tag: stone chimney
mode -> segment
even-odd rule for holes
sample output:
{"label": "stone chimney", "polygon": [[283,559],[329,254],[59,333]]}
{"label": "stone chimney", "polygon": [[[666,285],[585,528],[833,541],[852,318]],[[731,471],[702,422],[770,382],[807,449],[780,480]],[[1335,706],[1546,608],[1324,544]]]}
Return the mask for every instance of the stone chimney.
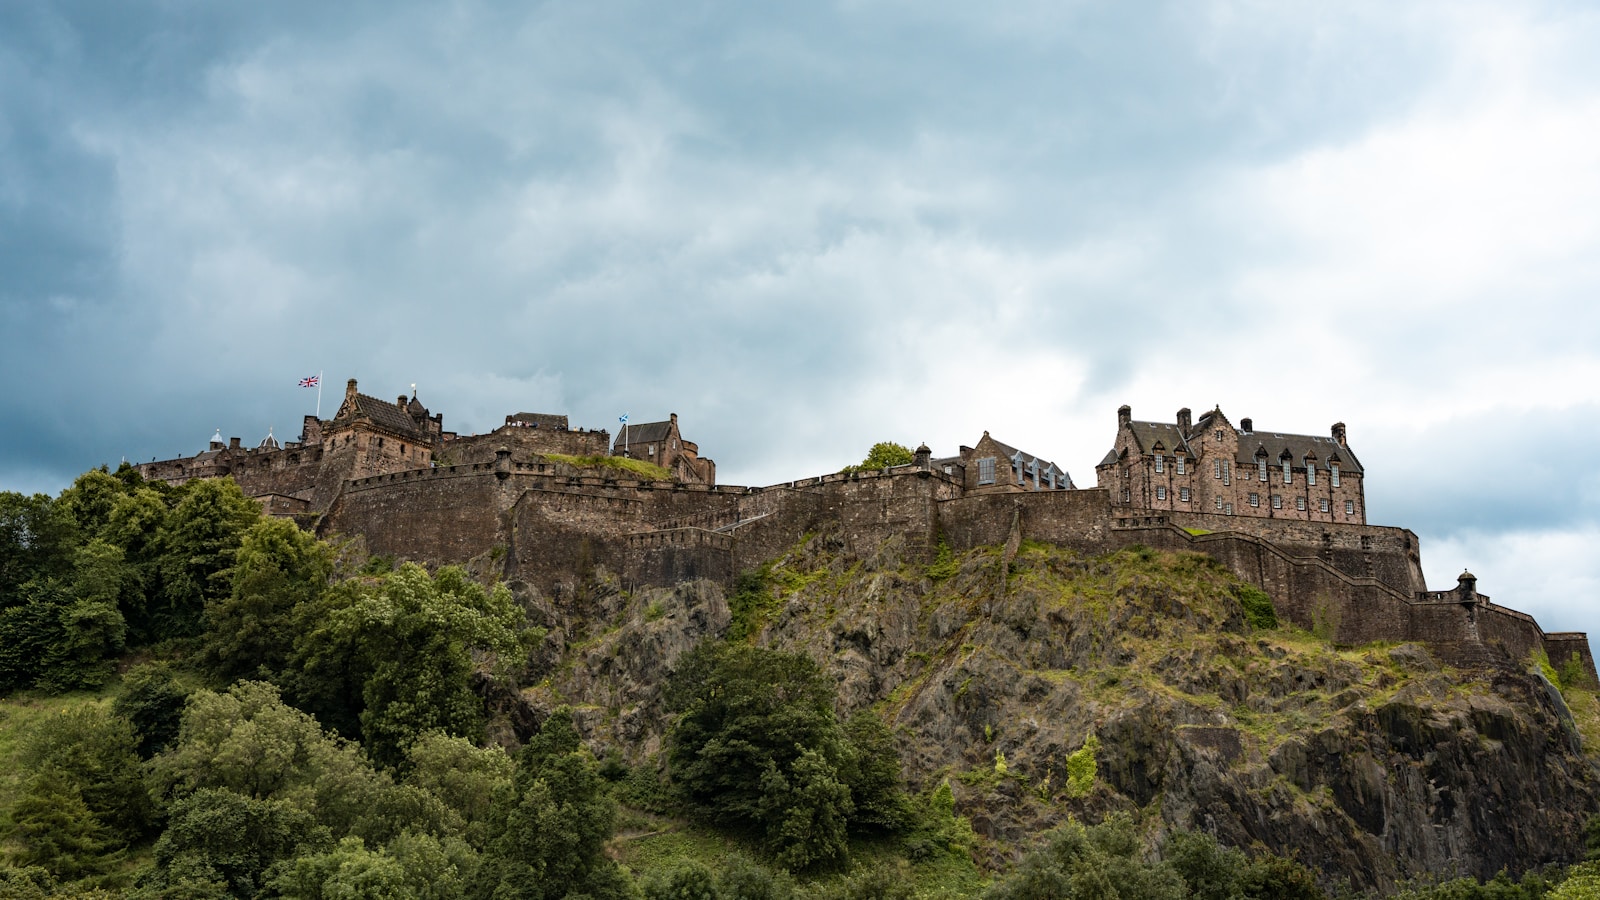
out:
{"label": "stone chimney", "polygon": [[1131,424],[1131,406],[1125,404],[1118,408],[1118,426],[1119,430]]}
{"label": "stone chimney", "polygon": [[357,393],[357,381],[354,377],[347,380],[346,399],[354,398]]}
{"label": "stone chimney", "polygon": [[1342,447],[1347,446],[1346,431],[1346,426],[1344,422],[1339,422],[1332,425],[1331,432],[1333,438],[1338,445]]}
{"label": "stone chimney", "polygon": [[237,450],[241,449],[241,438],[237,437],[231,437],[229,440],[228,446],[230,450]]}
{"label": "stone chimney", "polygon": [[1240,424],[1241,430],[1248,433],[1253,431],[1253,420],[1247,417],[1241,419]]}
{"label": "stone chimney", "polygon": [[407,398],[405,394],[401,392],[396,402],[396,406],[402,410],[405,410],[407,406]]}
{"label": "stone chimney", "polygon": [[1191,410],[1186,407],[1179,410],[1176,415],[1176,421],[1179,433],[1187,437],[1192,428]]}

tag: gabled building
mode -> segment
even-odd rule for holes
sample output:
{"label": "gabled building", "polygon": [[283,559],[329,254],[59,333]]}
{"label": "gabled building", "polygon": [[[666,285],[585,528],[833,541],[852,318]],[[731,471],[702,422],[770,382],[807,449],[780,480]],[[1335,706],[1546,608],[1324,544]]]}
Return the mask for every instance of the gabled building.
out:
{"label": "gabled building", "polygon": [[715,461],[698,457],[698,444],[682,439],[676,413],[671,413],[668,420],[627,426],[618,432],[613,448],[613,455],[624,456],[656,464],[668,470],[674,480],[690,484],[715,485]]}
{"label": "gabled building", "polygon": [[996,440],[986,431],[975,447],[962,446],[958,456],[929,461],[930,467],[962,480],[965,489],[969,491],[1030,491],[1070,489],[1074,487],[1068,472],[1054,463]]}
{"label": "gabled building", "polygon": [[1129,406],[1120,407],[1114,446],[1096,467],[1097,486],[1108,489],[1113,507],[1177,511],[1352,524],[1366,524],[1362,467],[1347,442],[1345,424],[1334,424],[1328,437],[1256,430],[1248,417],[1235,426],[1218,407],[1193,420],[1189,408],[1179,410],[1174,423],[1134,421]]}

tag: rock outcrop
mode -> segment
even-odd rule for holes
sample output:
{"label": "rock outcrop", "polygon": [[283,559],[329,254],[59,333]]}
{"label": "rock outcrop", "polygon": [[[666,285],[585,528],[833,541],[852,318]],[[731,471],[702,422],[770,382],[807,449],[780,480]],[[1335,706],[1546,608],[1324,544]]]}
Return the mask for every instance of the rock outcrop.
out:
{"label": "rock outcrop", "polygon": [[[1147,823],[1212,832],[1229,845],[1266,847],[1361,887],[1386,887],[1415,874],[1453,872],[1484,877],[1579,857],[1583,822],[1598,810],[1600,774],[1582,730],[1600,717],[1593,692],[1572,688],[1565,697],[1532,669],[1449,670],[1419,644],[1340,647],[1293,628],[1254,629],[1246,619],[1239,581],[1208,556],[1134,549],[1096,558],[1031,543],[977,550],[930,566],[907,564],[897,538],[864,555],[849,556],[835,537],[814,534],[746,583],[735,603],[710,580],[627,593],[603,574],[573,596],[554,599],[519,591],[547,638],[530,665],[529,685],[506,706],[512,727],[524,733],[554,705],[568,704],[595,748],[616,746],[637,762],[659,751],[668,724],[658,695],[677,658],[703,639],[725,639],[731,629],[765,645],[813,656],[837,676],[841,713],[872,707],[896,729],[905,777],[920,788],[948,778],[993,863],[1021,851],[1033,836],[1072,815],[1092,820],[1118,809],[1137,811]],[[1096,777],[1086,791],[1068,787],[1067,759],[1093,735],[1098,741]]]}

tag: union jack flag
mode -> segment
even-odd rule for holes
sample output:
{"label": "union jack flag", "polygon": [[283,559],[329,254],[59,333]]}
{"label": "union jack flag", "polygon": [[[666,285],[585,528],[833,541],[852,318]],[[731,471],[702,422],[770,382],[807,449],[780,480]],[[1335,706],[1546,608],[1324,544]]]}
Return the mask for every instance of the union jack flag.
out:
{"label": "union jack flag", "polygon": [[313,387],[318,386],[320,376],[312,376],[310,377],[302,378],[299,382],[299,387]]}

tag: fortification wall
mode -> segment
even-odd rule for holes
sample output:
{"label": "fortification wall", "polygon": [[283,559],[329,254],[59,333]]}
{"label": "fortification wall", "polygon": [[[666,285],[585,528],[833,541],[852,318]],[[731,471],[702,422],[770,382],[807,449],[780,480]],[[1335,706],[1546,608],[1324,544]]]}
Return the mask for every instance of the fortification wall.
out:
{"label": "fortification wall", "polygon": [[[1268,540],[1294,555],[1320,558],[1351,576],[1375,578],[1408,595],[1426,589],[1420,565],[1420,543],[1416,535],[1407,529],[1381,526],[1318,522],[1290,519],[1161,510],[1153,513],[1180,527],[1211,532],[1240,532]],[[1139,515],[1141,511],[1118,509],[1118,516]]]}
{"label": "fortification wall", "polygon": [[444,467],[385,474],[349,482],[318,525],[317,535],[363,535],[369,552],[422,561],[431,564],[460,563],[492,550],[500,541],[500,513],[505,507],[505,491],[491,464],[474,466]]}
{"label": "fortification wall", "polygon": [[505,425],[487,434],[456,437],[441,446],[435,453],[441,464],[459,465],[494,461],[497,450],[503,447],[511,451],[513,461],[527,463],[536,461],[535,457],[547,454],[559,454],[577,456],[609,455],[609,437],[606,431],[566,430]]}

